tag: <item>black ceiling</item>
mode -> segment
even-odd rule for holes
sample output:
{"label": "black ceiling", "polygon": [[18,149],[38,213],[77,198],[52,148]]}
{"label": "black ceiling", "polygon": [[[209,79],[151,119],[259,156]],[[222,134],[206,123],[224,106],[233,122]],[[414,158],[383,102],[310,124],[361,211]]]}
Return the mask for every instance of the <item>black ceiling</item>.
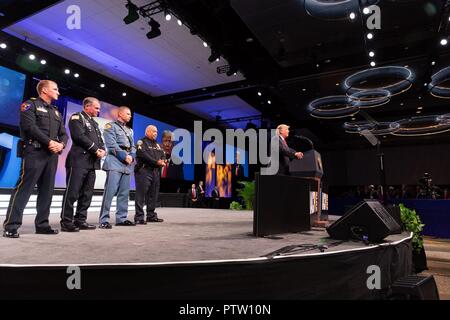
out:
{"label": "black ceiling", "polygon": [[12,24],[49,7],[58,3],[63,0],[38,0],[40,1],[32,0],[0,0],[0,30],[5,28]]}
{"label": "black ceiling", "polygon": [[[361,142],[363,138],[343,132],[342,124],[351,119],[323,120],[312,118],[306,110],[308,103],[316,98],[337,94],[345,94],[342,85],[343,80],[353,73],[370,67],[369,49],[376,52],[375,59],[377,66],[407,66],[416,74],[415,81],[410,90],[392,98],[388,104],[368,111],[368,115],[378,121],[392,121],[417,115],[417,107],[422,106],[421,115],[450,113],[447,100],[432,97],[424,84],[430,82],[431,75],[450,63],[448,46],[439,45],[440,39],[450,36],[449,19],[449,8],[447,1],[437,0],[422,1],[392,0],[375,1],[380,8],[381,16],[381,30],[373,30],[374,38],[368,41],[365,36],[368,31],[361,7],[355,20],[345,19],[330,21],[310,16],[305,9],[303,0],[191,0],[185,1],[167,0],[163,1],[200,36],[222,53],[232,66],[237,68],[247,77],[248,90],[242,90],[242,84],[236,85],[236,93],[276,122],[285,121],[296,127],[307,128],[325,144],[335,144],[340,141],[351,142]],[[449,135],[444,133],[436,136],[421,138],[431,140],[448,139]],[[409,142],[412,138],[401,138],[388,136],[386,140]],[[364,120],[364,112],[355,116],[356,120]],[[264,90],[264,97],[257,97],[256,92]],[[206,94],[214,94],[214,88],[207,88]],[[190,93],[179,93],[185,98],[189,98]],[[193,99],[208,99],[207,95]],[[269,98],[272,103],[267,105]],[[159,97],[163,100],[169,97]]]}

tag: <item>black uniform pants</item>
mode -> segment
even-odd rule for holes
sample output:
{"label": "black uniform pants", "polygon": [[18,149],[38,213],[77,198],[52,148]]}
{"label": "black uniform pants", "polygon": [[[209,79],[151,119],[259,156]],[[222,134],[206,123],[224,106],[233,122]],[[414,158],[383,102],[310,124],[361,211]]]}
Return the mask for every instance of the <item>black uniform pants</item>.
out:
{"label": "black uniform pants", "polygon": [[35,218],[35,225],[36,229],[44,229],[49,228],[49,219],[48,221],[54,188],[56,169],[57,169],[58,155],[50,153],[46,148],[36,149],[31,146],[27,146],[22,159],[22,165],[20,175],[15,188],[12,193],[4,223],[4,229],[8,231],[17,230],[22,224],[23,213],[36,184],[38,189],[37,204],[37,214]]}
{"label": "black uniform pants", "polygon": [[135,172],[135,182],[136,186],[135,199],[135,221],[140,221],[144,220],[144,206],[146,204],[147,220],[149,220],[157,218],[157,214],[155,211],[156,203],[158,198],[160,186],[160,168],[141,168]]}
{"label": "black uniform pants", "polygon": [[[74,222],[85,223],[87,218],[87,211],[91,203],[95,184],[96,174],[94,169],[79,168],[73,167],[66,168],[66,189],[63,198],[61,217],[61,223],[70,224]],[[74,215],[74,202],[77,201],[77,206],[75,216]]]}

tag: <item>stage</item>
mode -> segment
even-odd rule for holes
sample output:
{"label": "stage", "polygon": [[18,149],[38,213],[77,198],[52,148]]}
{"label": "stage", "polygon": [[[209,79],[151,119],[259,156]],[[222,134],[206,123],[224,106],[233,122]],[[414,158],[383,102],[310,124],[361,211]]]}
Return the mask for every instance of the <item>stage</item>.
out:
{"label": "stage", "polygon": [[[33,215],[25,215],[19,239],[0,238],[0,298],[65,298],[174,299],[380,299],[393,281],[412,272],[410,234],[391,235],[380,245],[367,245],[355,241],[341,242],[329,239],[325,229],[315,229],[305,232],[279,235],[273,238],[257,238],[252,235],[253,213],[249,211],[177,208],[158,208],[158,214],[165,222],[129,227],[114,227],[110,230],[99,229],[74,233],[62,233],[52,236],[34,234]],[[81,290],[69,290],[65,284],[71,274],[67,272],[67,265],[79,266],[81,274]],[[380,266],[381,289],[369,290],[366,283],[371,274],[366,271],[370,265]],[[53,227],[59,228],[59,215],[53,213],[49,218]],[[89,222],[98,224],[98,212],[92,212],[88,217]],[[292,251],[277,255],[272,253],[289,246]]]}

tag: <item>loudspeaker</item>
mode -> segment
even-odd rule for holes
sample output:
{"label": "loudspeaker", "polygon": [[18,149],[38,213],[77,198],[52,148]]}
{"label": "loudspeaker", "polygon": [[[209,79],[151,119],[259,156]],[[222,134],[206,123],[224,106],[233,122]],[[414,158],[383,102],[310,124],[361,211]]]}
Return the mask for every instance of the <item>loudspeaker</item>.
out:
{"label": "loudspeaker", "polygon": [[371,199],[362,201],[348,211],[338,220],[327,228],[327,231],[331,238],[341,240],[354,239],[372,242],[379,242],[389,235],[393,233],[401,227],[397,223],[379,201]]}
{"label": "loudspeaker", "polygon": [[392,217],[397,223],[399,225],[399,229],[392,232],[395,234],[401,234],[402,232],[402,228],[403,224],[401,220],[401,214],[400,207],[397,205],[388,205],[387,204],[386,209]]}

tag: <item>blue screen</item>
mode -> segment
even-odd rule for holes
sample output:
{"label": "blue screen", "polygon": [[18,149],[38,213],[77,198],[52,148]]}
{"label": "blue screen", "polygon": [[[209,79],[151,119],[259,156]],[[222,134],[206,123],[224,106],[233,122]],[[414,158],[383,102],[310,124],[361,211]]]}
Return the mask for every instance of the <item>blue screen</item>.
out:
{"label": "blue screen", "polygon": [[19,126],[19,119],[20,105],[22,104],[25,85],[26,75],[4,67],[0,66],[0,123],[13,126]]}

